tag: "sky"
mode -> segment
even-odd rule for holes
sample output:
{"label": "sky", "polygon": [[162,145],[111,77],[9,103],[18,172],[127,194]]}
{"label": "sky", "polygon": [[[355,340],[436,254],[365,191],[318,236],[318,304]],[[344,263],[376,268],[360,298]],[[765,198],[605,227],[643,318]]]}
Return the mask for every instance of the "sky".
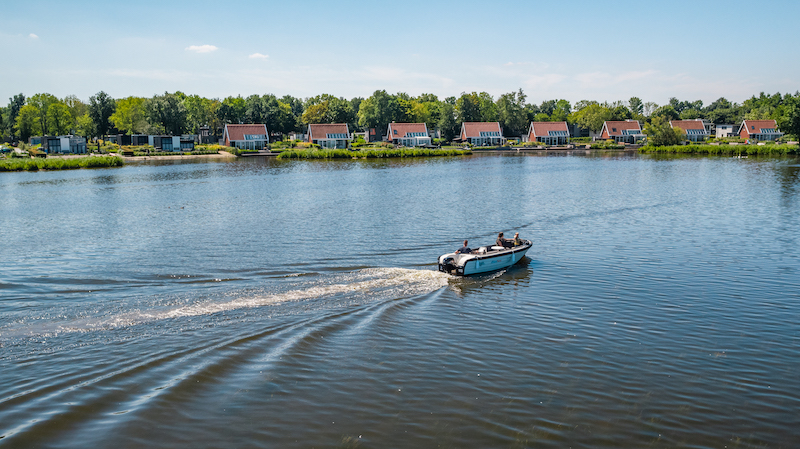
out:
{"label": "sky", "polygon": [[60,98],[73,94],[84,100],[102,90],[116,98],[153,95],[177,91],[211,98],[268,93],[304,98],[326,93],[342,98],[369,97],[375,90],[416,95],[432,93],[442,98],[483,90],[495,97],[522,88],[530,104],[552,99],[609,101],[626,100],[633,96],[663,105],[671,97],[708,104],[722,96],[737,103],[760,93],[793,93],[800,90],[800,37],[796,25],[800,4],[797,0],[765,0],[761,2],[685,0],[666,2],[564,0],[560,1],[518,0],[483,1],[409,0],[403,2],[294,0],[290,1],[162,1],[29,0],[6,2],[0,23],[0,103],[16,94],[50,93]]}

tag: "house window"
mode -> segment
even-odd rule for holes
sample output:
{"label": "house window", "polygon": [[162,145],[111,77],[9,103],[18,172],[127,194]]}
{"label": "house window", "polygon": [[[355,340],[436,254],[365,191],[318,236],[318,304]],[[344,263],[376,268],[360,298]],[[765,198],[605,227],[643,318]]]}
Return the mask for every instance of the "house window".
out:
{"label": "house window", "polygon": [[394,130],[393,131],[394,136],[395,135],[399,134],[398,133],[396,129]]}
{"label": "house window", "polygon": [[180,142],[180,147],[183,151],[183,149],[193,150],[194,148],[194,142]]}
{"label": "house window", "polygon": [[60,153],[61,151],[61,144],[60,139],[48,139],[48,149],[50,153]]}
{"label": "house window", "polygon": [[173,151],[172,137],[162,137],[161,143],[161,147],[162,151]]}

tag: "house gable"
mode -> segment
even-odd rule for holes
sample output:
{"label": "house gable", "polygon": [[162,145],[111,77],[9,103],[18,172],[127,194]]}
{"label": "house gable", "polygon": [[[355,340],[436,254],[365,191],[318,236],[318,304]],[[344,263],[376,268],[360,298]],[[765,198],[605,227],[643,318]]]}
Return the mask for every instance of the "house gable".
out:
{"label": "house gable", "polygon": [[640,123],[636,120],[627,120],[623,121],[605,121],[601,133],[601,138],[605,139],[610,138],[628,135],[633,131],[638,131],[634,134],[641,134],[641,128]]}
{"label": "house gable", "polygon": [[428,137],[429,135],[427,127],[425,123],[401,123],[391,122],[388,127],[388,131],[387,140],[393,140],[405,138],[420,137]]}
{"label": "house gable", "polygon": [[529,140],[533,141],[538,137],[569,137],[569,130],[566,122],[562,121],[563,122],[531,122],[529,129]]}
{"label": "house gable", "polygon": [[754,135],[762,135],[769,136],[773,138],[776,138],[784,134],[778,130],[776,120],[745,120],[740,127],[739,134],[741,138],[749,139]]}
{"label": "house gable", "polygon": [[462,140],[469,138],[494,137],[502,138],[503,136],[499,122],[462,122]]}
{"label": "house gable", "polygon": [[308,130],[308,142],[331,140],[350,140],[349,126],[345,123],[341,123],[339,124],[310,124]]}
{"label": "house gable", "polygon": [[238,142],[255,141],[268,142],[268,132],[265,124],[226,124],[224,128],[223,137],[226,146],[234,146],[233,143]]}

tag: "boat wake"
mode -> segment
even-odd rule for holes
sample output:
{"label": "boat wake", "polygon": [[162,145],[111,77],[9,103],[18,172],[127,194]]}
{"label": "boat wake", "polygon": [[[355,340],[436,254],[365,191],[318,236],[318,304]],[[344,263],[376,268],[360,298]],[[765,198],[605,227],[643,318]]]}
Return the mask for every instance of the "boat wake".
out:
{"label": "boat wake", "polygon": [[121,306],[114,311],[98,314],[88,310],[62,311],[54,316],[50,315],[24,322],[11,323],[4,328],[0,327],[0,339],[28,336],[51,336],[62,333],[87,332],[122,328],[166,320],[219,314],[238,310],[260,308],[281,304],[302,302],[345,304],[363,303],[402,298],[430,293],[448,285],[449,275],[437,271],[396,268],[370,268],[351,272],[305,279],[301,277],[290,277],[290,284],[273,287],[278,291],[246,292],[230,292],[221,297],[211,299],[190,297],[180,300],[180,304],[158,305],[164,298],[153,298],[149,305]]}

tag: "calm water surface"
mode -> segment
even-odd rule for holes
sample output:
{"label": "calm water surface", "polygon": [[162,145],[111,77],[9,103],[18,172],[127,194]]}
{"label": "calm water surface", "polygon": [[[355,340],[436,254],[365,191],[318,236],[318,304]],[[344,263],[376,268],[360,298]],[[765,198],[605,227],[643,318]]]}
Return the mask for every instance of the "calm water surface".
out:
{"label": "calm water surface", "polygon": [[[287,162],[254,158],[229,162],[131,164],[119,169],[0,174],[0,447],[50,448],[219,447],[523,447],[790,448],[800,445],[800,161],[794,159],[478,156],[404,161]],[[475,278],[455,278],[435,271],[435,259],[468,238],[473,247],[493,241],[498,230],[535,241],[528,258],[509,270]]]}

